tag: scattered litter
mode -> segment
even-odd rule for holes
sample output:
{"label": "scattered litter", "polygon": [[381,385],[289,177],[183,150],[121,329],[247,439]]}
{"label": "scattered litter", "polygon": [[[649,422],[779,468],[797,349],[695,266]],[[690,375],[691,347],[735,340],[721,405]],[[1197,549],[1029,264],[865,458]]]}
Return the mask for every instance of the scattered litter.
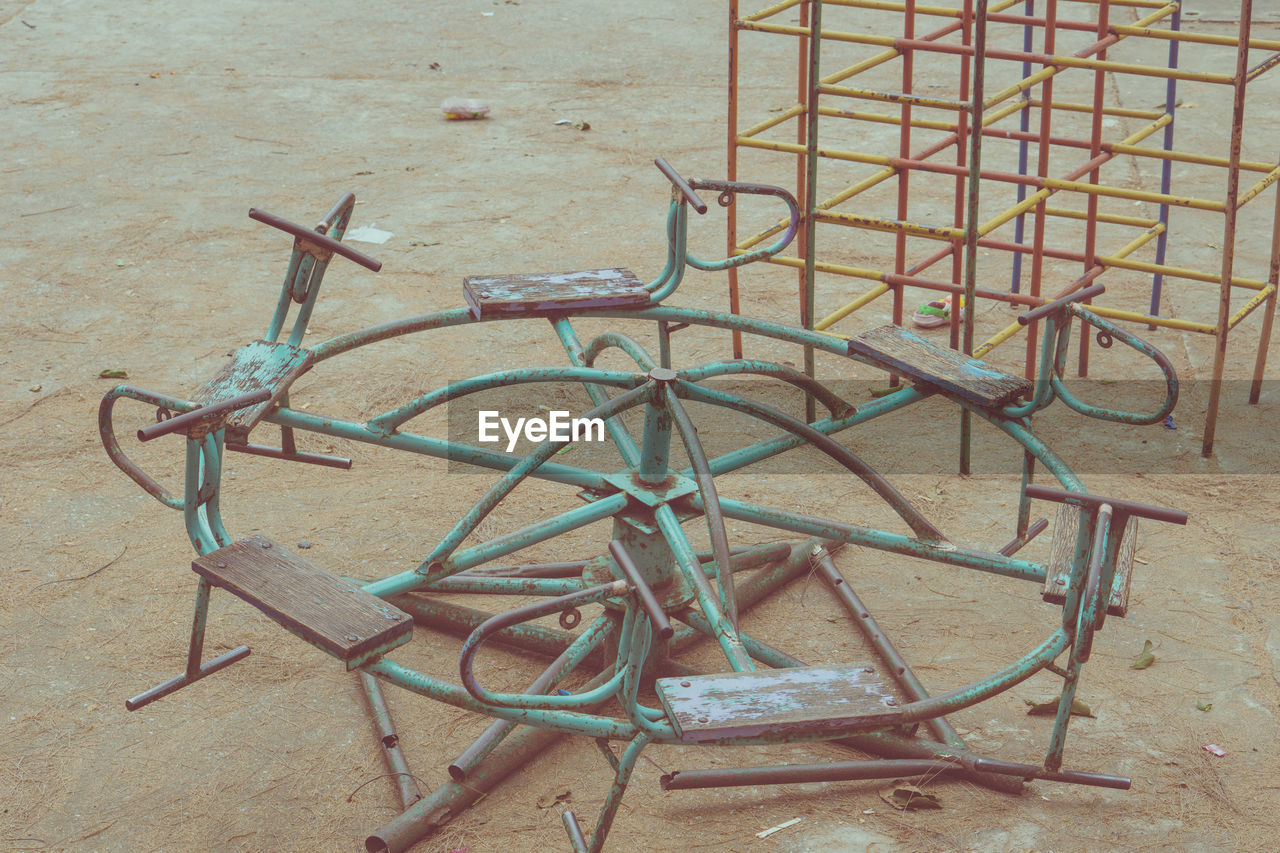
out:
{"label": "scattered litter", "polygon": [[312,548],[313,546],[312,542],[308,540],[300,540],[297,544],[298,549],[306,550]]}
{"label": "scattered litter", "polygon": [[1218,757],[1222,757],[1226,755],[1226,751],[1217,744],[1207,744],[1202,747],[1202,749]]}
{"label": "scattered litter", "polygon": [[590,123],[585,121],[580,121],[576,122],[569,119],[561,119],[554,122],[555,126],[571,126],[581,131],[590,131],[591,127]]}
{"label": "scattered litter", "polygon": [[31,386],[27,389],[31,392],[36,393],[40,392],[42,389],[42,385],[36,384]]}
{"label": "scattered litter", "polygon": [[914,785],[899,782],[879,792],[880,798],[897,810],[942,809],[941,803],[936,795],[926,792]]}
{"label": "scattered litter", "polygon": [[766,838],[782,830],[799,823],[803,820],[803,817],[797,817],[756,833],[756,837],[761,839]]}
{"label": "scattered litter", "polygon": [[875,814],[874,809],[869,808],[864,810],[863,810],[862,814],[867,815]]}
{"label": "scattered litter", "polygon": [[540,797],[537,801],[537,807],[541,809],[547,809],[559,803],[568,802],[571,798],[571,789],[564,789],[556,792],[549,792]]}
{"label": "scattered litter", "polygon": [[1130,668],[1139,670],[1148,668],[1155,662],[1156,658],[1153,652],[1154,646],[1150,640],[1146,640],[1142,651],[1131,665]]}
{"label": "scattered litter", "polygon": [[361,226],[346,232],[345,239],[349,241],[365,242],[375,244],[384,244],[393,236],[393,232],[386,231],[375,227],[372,224],[367,226]]}
{"label": "scattered litter", "polygon": [[127,370],[121,369],[104,369],[98,374],[99,378],[110,379],[123,379],[128,378]]}
{"label": "scattered litter", "polygon": [[[1055,699],[1040,703],[1036,703],[1031,700],[1023,700],[1029,706],[1028,715],[1037,716],[1053,716],[1057,714],[1059,700]],[[1073,699],[1070,709],[1070,715],[1092,718],[1096,718],[1087,704],[1078,699]]]}
{"label": "scattered litter", "polygon": [[122,267],[126,266],[128,262],[123,259],[116,259],[114,264],[118,267]]}
{"label": "scattered litter", "polygon": [[1196,709],[1203,712],[1207,712],[1212,709],[1213,705],[1211,702],[1207,703],[1202,701],[1196,701]]}
{"label": "scattered litter", "polygon": [[1168,430],[1176,430],[1177,426],[1171,413],[1164,418],[1163,427]]}
{"label": "scattered litter", "polygon": [[491,112],[491,106],[487,103],[478,99],[448,98],[441,103],[440,109],[448,120],[472,120],[485,118]]}

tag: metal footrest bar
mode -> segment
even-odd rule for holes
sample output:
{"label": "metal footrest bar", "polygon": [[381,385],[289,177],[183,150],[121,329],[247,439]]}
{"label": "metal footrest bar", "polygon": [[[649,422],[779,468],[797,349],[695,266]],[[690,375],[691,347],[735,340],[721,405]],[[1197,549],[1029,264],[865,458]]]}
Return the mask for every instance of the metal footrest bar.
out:
{"label": "metal footrest bar", "polygon": [[1048,525],[1048,518],[1041,518],[1029,526],[1025,534],[1016,537],[998,551],[1002,556],[1010,557],[1044,531]]}
{"label": "metal footrest bar", "polygon": [[186,673],[141,693],[125,701],[126,710],[133,711],[175,692],[248,656],[251,650],[248,646],[242,645],[199,666],[194,675]]}
{"label": "metal footrest bar", "polygon": [[332,455],[311,453],[304,451],[288,451],[282,448],[249,443],[236,443],[228,441],[225,446],[227,450],[274,459],[312,464],[344,470],[349,470],[353,463],[351,459]]}
{"label": "metal footrest bar", "polygon": [[988,759],[974,756],[948,758],[879,760],[680,771],[663,775],[659,781],[664,790],[862,780],[892,778],[931,778],[944,773],[957,773],[969,770],[1017,777],[1027,780],[1035,779],[1125,790],[1132,786],[1129,778],[1078,771],[1051,771],[1032,765]]}

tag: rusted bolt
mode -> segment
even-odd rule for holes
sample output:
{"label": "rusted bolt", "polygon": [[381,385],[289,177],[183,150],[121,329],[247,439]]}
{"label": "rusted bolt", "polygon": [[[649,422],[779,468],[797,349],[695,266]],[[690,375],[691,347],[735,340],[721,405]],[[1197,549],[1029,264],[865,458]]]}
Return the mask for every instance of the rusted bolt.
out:
{"label": "rusted bolt", "polygon": [[686,688],[691,686],[691,682],[687,681],[681,681],[680,684],[681,687],[686,687]]}
{"label": "rusted bolt", "polygon": [[260,546],[264,549],[268,549],[271,547],[271,543],[266,541],[262,541]]}
{"label": "rusted bolt", "polygon": [[215,565],[219,568],[226,568],[226,564],[222,562],[219,562]]}
{"label": "rusted bolt", "polygon": [[897,704],[896,699],[890,698],[886,698],[885,703],[888,706],[896,706]]}
{"label": "rusted bolt", "polygon": [[698,718],[699,722],[704,724],[708,722],[709,722],[709,718],[705,716],[703,716]]}
{"label": "rusted bolt", "polygon": [[347,640],[354,642],[358,641],[360,638],[358,635],[352,634],[347,636]]}

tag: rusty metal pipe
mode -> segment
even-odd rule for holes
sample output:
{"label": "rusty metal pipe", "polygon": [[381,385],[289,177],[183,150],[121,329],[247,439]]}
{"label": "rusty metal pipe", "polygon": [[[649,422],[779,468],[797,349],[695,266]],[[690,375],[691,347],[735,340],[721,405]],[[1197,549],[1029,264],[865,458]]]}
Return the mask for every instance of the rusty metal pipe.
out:
{"label": "rusty metal pipe", "polygon": [[375,678],[367,673],[361,671],[360,679],[370,715],[382,748],[388,770],[394,777],[403,807],[407,808],[422,798],[421,792],[408,766],[380,686]]}
{"label": "rusty metal pipe", "polygon": [[1029,484],[1026,489],[1027,496],[1031,498],[1095,508],[1107,503],[1118,511],[1148,519],[1183,525],[1187,524],[1189,514],[1183,511],[1148,505],[1120,499],[1102,497],[1085,493],[1067,491],[1033,484]]}
{"label": "rusty metal pipe", "polygon": [[564,578],[579,577],[588,560],[573,561],[554,563],[528,564],[504,566],[480,566],[467,569],[458,574],[469,575],[478,575],[502,577]]}
{"label": "rusty metal pipe", "polygon": [[227,400],[208,405],[139,429],[136,436],[140,442],[146,442],[163,435],[186,430],[203,422],[238,409],[262,402],[271,398],[271,392],[265,388],[234,397]]}
{"label": "rusty metal pipe", "polygon": [[[875,652],[888,669],[895,683],[911,701],[917,701],[928,697],[928,693],[894,645],[885,634],[869,611],[840,573],[829,553],[823,549],[815,551],[814,560],[815,567],[829,585],[833,593],[849,612],[857,629],[872,646]],[[959,736],[944,718],[936,718],[925,722],[939,739],[949,743],[958,743]]]}
{"label": "rusty metal pipe", "polygon": [[627,580],[634,586],[641,604],[648,616],[655,632],[663,641],[668,640],[673,636],[674,630],[656,597],[620,540],[614,539],[609,544],[608,548]]}
{"label": "rusty metal pipe", "polygon": [[1029,526],[1025,534],[1016,537],[998,551],[1002,556],[1011,556],[1027,544],[1047,528],[1048,524],[1048,518],[1041,518]]}
{"label": "rusty metal pipe", "polygon": [[[577,667],[580,658],[584,658],[605,639],[612,627],[600,625],[598,620],[597,627],[604,630],[589,629],[579,636],[578,645],[584,642],[591,646],[585,653],[571,645],[531,683],[526,692],[532,694],[544,693],[559,683]],[[452,779],[460,784],[465,781],[471,769],[487,755],[517,727],[517,723],[507,720],[495,720],[447,769]],[[600,620],[608,620],[609,616],[602,616]]]}
{"label": "rusty metal pipe", "polygon": [[[551,729],[522,727],[494,750],[469,773],[465,785],[450,781],[442,785],[366,838],[365,847],[368,853],[402,853],[474,804],[507,777],[530,761],[540,752],[561,738],[562,734]],[[610,673],[603,673],[587,683],[583,689],[591,689],[606,682]]]}
{"label": "rusty metal pipe", "polygon": [[[853,735],[833,742],[870,754],[891,758],[911,758],[935,760],[941,756],[970,756],[975,759],[980,757],[970,752],[966,748],[899,735],[889,732],[876,732]],[[962,768],[962,776],[966,780],[990,789],[1019,796],[1023,791],[1023,779],[1013,776],[982,772],[972,769]]]}
{"label": "rusty metal pipe", "polygon": [[[389,602],[413,617],[416,624],[459,637],[465,638],[494,614],[472,608],[448,603],[427,597],[419,593],[410,593],[392,597]],[[571,632],[534,625],[516,625],[498,632],[492,639],[524,651],[555,657],[562,653],[576,638]]]}
{"label": "rusty metal pipe", "polygon": [[944,773],[963,773],[970,764],[973,769],[988,773],[1027,779],[1032,778],[1125,790],[1130,788],[1131,780],[1127,778],[1079,771],[1048,771],[1036,766],[988,759],[975,756],[955,757],[947,759],[907,759],[837,762],[822,764],[790,765],[683,771],[663,775],[660,779],[662,790],[668,790],[814,782],[849,781],[890,778],[931,778]]}
{"label": "rusty metal pipe", "polygon": [[956,762],[940,760],[900,759],[838,762],[823,764],[808,764],[677,771],[660,776],[661,790],[678,790],[817,782],[850,781],[873,779],[933,777],[942,773],[962,771],[963,767]]}
{"label": "rusty metal pipe", "polygon": [[1024,326],[1036,320],[1060,310],[1069,304],[1085,301],[1106,291],[1103,284],[1094,284],[1081,290],[1076,291],[1066,296],[1042,304],[1037,307],[1018,316],[1017,320],[1019,324]]}

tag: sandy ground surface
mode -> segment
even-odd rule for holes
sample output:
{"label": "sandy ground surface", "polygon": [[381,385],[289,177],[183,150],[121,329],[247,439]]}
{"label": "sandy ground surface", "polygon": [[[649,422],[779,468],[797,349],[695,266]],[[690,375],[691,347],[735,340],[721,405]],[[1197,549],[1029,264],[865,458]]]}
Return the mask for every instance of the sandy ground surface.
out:
{"label": "sandy ground surface", "polygon": [[[0,172],[8,213],[0,257],[0,850],[354,850],[398,809],[352,676],[241,602],[215,595],[206,647],[211,655],[247,642],[254,654],[229,670],[133,714],[122,700],[181,671],[194,582],[181,519],[135,488],[105,457],[94,426],[107,370],[126,370],[131,384],[184,396],[213,374],[231,350],[265,329],[290,247],[286,237],[244,217],[250,205],[311,223],[348,189],[359,198],[353,223],[393,232],[385,245],[358,244],[385,264],[378,275],[335,261],[307,340],[460,304],[464,274],[628,266],[647,279],[661,266],[665,184],[649,162],[661,154],[687,174],[721,176],[724,166],[724,4],[466,0],[445,4],[172,4],[0,0]],[[1112,429],[1055,408],[1037,424],[1094,491],[1189,510],[1187,528],[1144,526],[1129,618],[1108,620],[1079,691],[1096,716],[1072,725],[1067,766],[1133,777],[1131,792],[1035,783],[1019,798],[940,780],[938,811],[895,813],[869,782],[661,793],[657,776],[672,769],[828,759],[849,754],[824,745],[728,750],[652,748],[640,763],[612,834],[611,850],[1264,850],[1276,847],[1280,622],[1277,590],[1277,391],[1250,408],[1238,383],[1227,390],[1214,460],[1197,456],[1211,341],[1164,330],[1153,334],[1190,386],[1176,414],[1179,429]],[[493,479],[367,447],[311,439],[308,449],[354,455],[349,473],[237,456],[230,460],[224,505],[231,533],[314,543],[309,557],[335,571],[370,578],[411,567]],[[942,691],[1004,664],[1049,632],[1059,616],[1031,586],[848,549],[838,562],[932,690]],[[961,544],[992,549],[1012,535],[1017,454],[988,436],[979,445],[977,477],[955,476],[955,412],[936,400],[848,439]],[[524,323],[408,339],[325,364],[297,384],[293,403],[363,418],[458,377],[511,365],[562,363],[546,325]],[[565,849],[557,793],[590,825],[612,775],[591,744],[566,740],[414,850],[479,852]],[[796,583],[750,617],[755,630],[798,655],[837,662],[863,656],[842,613],[816,580]],[[723,490],[853,521],[879,524],[885,509],[852,479],[800,463],[756,477],[726,478]],[[979,752],[1035,763],[1047,745],[1049,722],[1026,714],[1025,701],[1051,698],[1055,679],[1040,676],[953,719]],[[410,763],[426,789],[446,781],[444,768],[485,725],[480,717],[393,691],[390,698]],[[751,271],[749,314],[794,317],[791,273]],[[573,496],[534,485],[493,514],[487,535],[516,527]],[[1189,147],[1226,150],[1213,92],[1190,93],[1186,132]],[[441,675],[453,670],[459,643],[421,631],[396,659]],[[598,554],[608,531],[595,528],[519,555],[521,560]],[[676,339],[679,364],[727,357],[727,335],[688,331]],[[724,276],[691,274],[674,303],[724,308]],[[181,454],[173,438],[129,451],[176,488]],[[447,96],[484,97],[494,109],[485,122],[446,123],[437,106]],[[1120,353],[1095,351],[1095,377],[1152,378]],[[489,677],[513,685],[533,676],[535,660],[497,656]],[[1174,309],[1213,318],[1213,288],[1175,294]],[[1247,377],[1258,319],[1247,321],[1228,376]],[[823,360],[824,377],[882,383],[873,370]],[[1253,157],[1274,157],[1266,97],[1252,116],[1265,131]],[[786,73],[760,87],[761,104],[787,104]],[[116,426],[127,437],[151,412],[123,403]],[[707,256],[723,244],[718,220],[695,229]],[[1193,254],[1214,238],[1193,227],[1174,243]],[[1007,322],[1007,309],[981,307],[979,325],[992,331]],[[1145,671],[1129,667],[1148,639],[1158,660]],[[785,180],[789,167],[763,167],[743,178]],[[762,345],[752,353],[794,362],[795,351]],[[735,541],[768,541],[770,531],[734,528]],[[1270,221],[1263,215],[1241,226],[1265,241]],[[761,841],[755,833],[798,816],[804,820]],[[876,307],[845,330],[884,321]],[[1231,13],[1224,4],[1203,4],[1204,18]],[[1045,559],[1047,534],[1023,553]]]}

